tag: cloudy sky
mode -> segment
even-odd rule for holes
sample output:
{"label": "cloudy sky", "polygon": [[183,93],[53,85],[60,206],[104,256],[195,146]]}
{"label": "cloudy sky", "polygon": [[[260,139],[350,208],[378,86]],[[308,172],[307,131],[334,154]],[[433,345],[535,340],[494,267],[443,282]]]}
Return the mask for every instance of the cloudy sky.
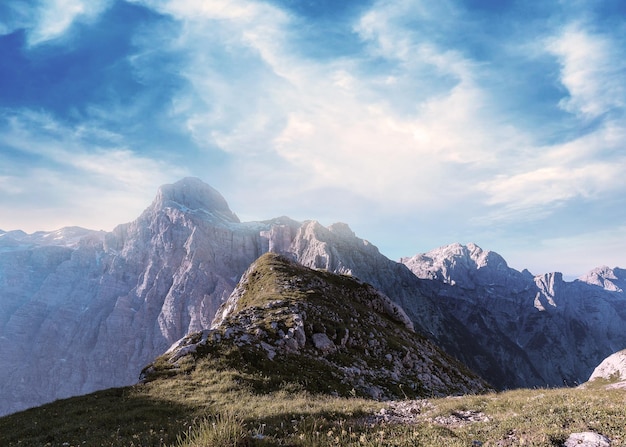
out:
{"label": "cloudy sky", "polygon": [[3,0],[0,4],[0,229],[50,230],[70,225],[107,230],[134,219],[150,203],[159,185],[195,175],[219,190],[242,220],[258,220],[287,215],[298,220],[315,219],[326,225],[342,220],[393,260],[454,242],[473,243],[502,254],[513,267],[537,273],[560,270],[572,278],[598,265],[626,266],[626,3],[622,0],[377,0]]}

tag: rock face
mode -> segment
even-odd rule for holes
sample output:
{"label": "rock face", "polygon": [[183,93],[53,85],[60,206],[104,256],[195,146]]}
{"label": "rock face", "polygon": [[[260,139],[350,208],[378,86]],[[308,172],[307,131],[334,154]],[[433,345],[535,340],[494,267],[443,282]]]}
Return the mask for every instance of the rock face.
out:
{"label": "rock face", "polygon": [[400,260],[423,280],[431,292],[423,291],[435,299],[440,307],[454,315],[476,338],[479,344],[490,350],[492,364],[488,370],[481,369],[479,356],[465,361],[469,366],[499,387],[570,386],[584,382],[598,362],[617,349],[626,346],[626,301],[621,287],[625,284],[626,271],[602,267],[573,282],[564,281],[560,272],[534,276],[527,271],[520,272],[508,267],[503,258],[493,252],[483,250],[473,244],[466,245],[453,244],[413,257]]}
{"label": "rock face", "polygon": [[615,382],[626,382],[626,350],[622,350],[611,355],[602,361],[594,370],[589,379],[590,382],[598,379],[603,379]]}
{"label": "rock face", "polygon": [[[134,383],[140,370],[183,336],[209,328],[216,313],[252,262],[267,252],[279,253],[308,267],[350,275],[373,286],[402,308],[418,334],[423,334],[498,388],[572,384],[585,380],[600,361],[626,345],[625,270],[601,268],[574,282],[565,282],[558,273],[536,276],[510,269],[499,255],[474,246],[453,245],[395,263],[382,255],[374,245],[355,236],[345,223],[325,227],[314,221],[297,222],[285,217],[259,222],[241,223],[218,192],[198,179],[189,178],[160,188],[153,203],[134,221],[119,226],[109,233],[74,228],[28,234],[18,231],[0,233],[0,415],[64,397]],[[319,347],[332,351],[332,346],[320,335],[315,338]]]}
{"label": "rock face", "polygon": [[272,246],[280,247],[284,236],[294,233],[298,224],[285,218],[264,222],[241,224],[218,192],[197,179],[185,179],[175,184],[163,186],[151,206],[134,222],[118,226],[114,231],[107,233],[71,228],[51,233],[36,233],[30,236],[20,232],[10,232],[0,235],[0,359],[0,415],[44,403],[56,399],[136,382],[138,371],[183,335],[208,327],[216,310],[232,291],[240,276],[253,261]]}
{"label": "rock face", "polygon": [[273,383],[296,383],[305,389],[343,395],[360,395],[378,399],[474,393],[490,390],[486,384],[457,361],[446,355],[427,339],[414,333],[410,322],[404,312],[387,297],[369,285],[353,278],[307,268],[280,255],[266,254],[256,261],[244,275],[240,283],[219,311],[211,329],[192,334],[175,343],[166,354],[144,370],[141,378],[148,380],[182,370],[188,373],[196,361],[207,358],[233,368],[264,375],[271,375]]}

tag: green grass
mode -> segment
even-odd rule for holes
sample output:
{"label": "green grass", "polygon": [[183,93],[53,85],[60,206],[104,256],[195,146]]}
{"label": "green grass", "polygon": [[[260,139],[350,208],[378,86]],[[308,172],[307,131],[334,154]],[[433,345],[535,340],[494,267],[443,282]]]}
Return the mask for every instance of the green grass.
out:
{"label": "green grass", "polygon": [[[108,390],[60,401],[37,408],[0,418],[0,446],[149,446],[195,447],[206,446],[292,446],[296,447],[355,446],[470,446],[475,439],[486,445],[523,445],[546,446],[561,445],[570,433],[590,430],[611,438],[613,447],[626,445],[626,391],[591,387],[587,389],[551,389],[525,390],[429,400],[432,405],[420,413],[413,424],[375,423],[371,416],[386,404],[366,399],[335,397],[307,392],[295,388],[262,392],[251,383],[241,371],[212,369],[204,366],[190,373],[131,387]],[[483,413],[489,420],[461,425],[439,424],[433,421],[467,410]]]}

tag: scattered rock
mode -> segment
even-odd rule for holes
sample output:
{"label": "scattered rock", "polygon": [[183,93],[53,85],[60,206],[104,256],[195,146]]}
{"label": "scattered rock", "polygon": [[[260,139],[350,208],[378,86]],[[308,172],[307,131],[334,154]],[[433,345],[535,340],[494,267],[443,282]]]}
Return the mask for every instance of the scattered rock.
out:
{"label": "scattered rock", "polygon": [[327,354],[335,351],[336,347],[334,343],[330,340],[326,334],[322,333],[314,333],[312,336],[312,341],[316,349],[320,350],[323,354]]}
{"label": "scattered rock", "polygon": [[378,423],[382,422],[389,423],[395,423],[408,424],[417,423],[419,418],[423,418],[425,413],[435,407],[427,400],[423,399],[413,400],[393,401],[387,402],[387,406],[374,415],[372,423]]}
{"label": "scattered rock", "polygon": [[583,432],[581,433],[574,433],[569,436],[564,445],[564,447],[611,447],[611,441],[606,437],[602,435],[592,432]]}
{"label": "scattered rock", "polygon": [[474,410],[464,410],[456,411],[448,416],[429,417],[429,413],[432,413],[436,408],[431,402],[425,399],[417,400],[389,401],[387,406],[374,415],[372,422],[375,423],[414,424],[419,422],[426,421],[448,427],[458,427],[477,422],[486,422],[490,420],[489,417],[482,412]]}
{"label": "scattered rock", "polygon": [[488,416],[481,412],[473,410],[463,410],[461,411],[454,411],[451,415],[447,416],[439,416],[432,419],[434,423],[450,427],[458,427],[466,425],[471,423],[478,422],[486,422],[490,420]]}

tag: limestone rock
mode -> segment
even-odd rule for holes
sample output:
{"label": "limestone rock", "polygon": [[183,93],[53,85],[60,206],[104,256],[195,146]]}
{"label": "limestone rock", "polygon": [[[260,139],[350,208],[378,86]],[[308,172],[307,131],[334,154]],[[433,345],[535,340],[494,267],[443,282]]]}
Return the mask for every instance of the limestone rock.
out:
{"label": "limestone rock", "polygon": [[564,445],[564,447],[610,447],[611,443],[609,439],[602,435],[592,432],[584,432],[580,433],[574,433],[569,436]]}
{"label": "limestone rock", "polygon": [[314,333],[312,336],[312,341],[315,348],[319,350],[322,354],[326,354],[336,351],[336,346],[328,337],[325,333]]}
{"label": "limestone rock", "polygon": [[609,356],[600,363],[594,370],[589,378],[589,382],[599,379],[603,379],[609,381],[617,383],[621,382],[622,383],[626,382],[626,350],[622,350]]}
{"label": "limestone rock", "polygon": [[[0,231],[0,393],[0,415],[64,397],[134,383],[139,370],[187,334],[208,330],[244,272],[256,258],[267,252],[280,253],[308,267],[351,276],[376,291],[379,297],[367,305],[423,335],[500,388],[574,384],[584,381],[603,358],[626,346],[625,270],[602,267],[571,283],[556,273],[535,276],[509,268],[502,257],[472,244],[456,244],[403,260],[406,265],[388,259],[371,243],[357,237],[345,223],[325,227],[315,221],[297,222],[285,217],[259,222],[240,222],[217,191],[197,179],[185,179],[159,189],[154,201],[135,221],[121,225],[108,233],[70,227],[51,232]],[[312,332],[304,326],[305,316],[295,311],[292,325],[281,334],[282,347],[293,354],[312,344]],[[350,329],[339,339],[328,336],[338,349],[349,348],[354,335]],[[390,362],[421,366],[418,357],[404,352]]]}
{"label": "limestone rock", "polygon": [[241,223],[217,191],[197,179],[184,179],[179,182],[161,187],[153,203],[133,222],[121,225],[107,233],[71,227],[52,232],[39,232],[31,235],[21,232],[3,232],[0,236],[0,359],[0,415],[38,405],[57,399],[107,388],[133,384],[142,368],[185,334],[208,328],[218,308],[231,293],[241,275],[256,258],[273,247],[284,248],[286,235],[295,233],[296,222],[284,218],[263,222]]}

